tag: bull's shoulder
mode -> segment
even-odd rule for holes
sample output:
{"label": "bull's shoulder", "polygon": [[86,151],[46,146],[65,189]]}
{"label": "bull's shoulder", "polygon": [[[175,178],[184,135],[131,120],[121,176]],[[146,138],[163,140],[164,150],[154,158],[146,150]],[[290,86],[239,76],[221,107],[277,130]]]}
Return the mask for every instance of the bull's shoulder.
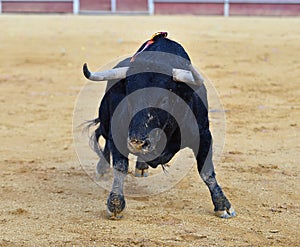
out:
{"label": "bull's shoulder", "polygon": [[102,99],[101,100],[99,110],[99,116],[109,119],[111,115],[120,102],[125,98],[125,85],[124,79],[120,80],[112,80],[108,81],[106,91]]}
{"label": "bull's shoulder", "polygon": [[207,117],[208,113],[207,91],[204,84],[200,86],[192,86],[184,84],[179,84],[177,87],[176,93],[179,97],[185,101],[192,111],[198,122],[203,120],[203,119]]}
{"label": "bull's shoulder", "polygon": [[195,98],[197,95],[196,93],[195,95],[195,90],[199,90],[198,89],[197,87],[191,87],[191,85],[188,85],[184,83],[181,83],[175,82],[176,84],[176,88],[174,92],[175,93],[188,104],[192,102]]}
{"label": "bull's shoulder", "polygon": [[112,96],[120,94],[125,94],[125,80],[123,79],[121,80],[110,80],[107,82],[107,86],[106,90],[105,95],[109,95],[110,97],[114,97]]}

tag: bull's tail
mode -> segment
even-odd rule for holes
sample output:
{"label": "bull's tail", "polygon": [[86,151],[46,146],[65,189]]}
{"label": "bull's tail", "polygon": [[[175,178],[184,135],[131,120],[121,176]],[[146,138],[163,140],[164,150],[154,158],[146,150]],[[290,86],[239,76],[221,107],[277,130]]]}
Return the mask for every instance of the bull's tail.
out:
{"label": "bull's tail", "polygon": [[97,157],[102,157],[103,150],[100,147],[98,142],[101,135],[100,126],[94,131],[91,134],[90,132],[90,128],[99,124],[101,124],[99,118],[97,118],[95,119],[86,121],[81,125],[84,125],[83,132],[88,134],[89,138],[89,145],[94,152],[99,156]]}

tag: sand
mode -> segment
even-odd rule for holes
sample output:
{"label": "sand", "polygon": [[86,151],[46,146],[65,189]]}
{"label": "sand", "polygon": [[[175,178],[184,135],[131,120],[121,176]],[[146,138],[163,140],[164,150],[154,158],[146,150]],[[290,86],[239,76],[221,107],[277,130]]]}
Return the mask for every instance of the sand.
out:
{"label": "sand", "polygon": [[[116,16],[26,15],[0,15],[0,22],[0,114],[1,118],[0,133],[1,138],[0,161],[0,246],[295,246],[300,245],[299,235],[300,229],[299,131],[300,119],[300,18],[238,18],[179,16]],[[178,41],[186,48],[194,64],[204,72],[216,88],[226,112],[226,139],[221,160],[216,166],[218,180],[237,212],[237,218],[226,220],[215,217],[209,193],[194,167],[183,180],[171,189],[161,194],[149,197],[127,198],[127,208],[121,221],[113,221],[106,219],[105,204],[108,193],[95,184],[86,174],[77,159],[73,143],[72,126],[73,111],[78,93],[86,83],[81,70],[82,64],[87,61],[93,70],[121,56],[133,54],[139,46],[155,32],[161,30],[169,31],[169,37]]]}

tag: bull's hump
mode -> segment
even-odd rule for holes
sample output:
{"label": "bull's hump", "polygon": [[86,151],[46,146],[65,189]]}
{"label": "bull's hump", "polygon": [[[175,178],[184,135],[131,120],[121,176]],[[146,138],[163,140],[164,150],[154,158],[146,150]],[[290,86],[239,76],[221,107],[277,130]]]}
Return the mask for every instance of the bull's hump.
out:
{"label": "bull's hump", "polygon": [[158,40],[150,46],[149,47],[147,50],[150,51],[156,51],[170,53],[184,58],[188,60],[190,60],[189,56],[188,55],[182,46],[178,43],[174,41],[167,38],[161,38]]}

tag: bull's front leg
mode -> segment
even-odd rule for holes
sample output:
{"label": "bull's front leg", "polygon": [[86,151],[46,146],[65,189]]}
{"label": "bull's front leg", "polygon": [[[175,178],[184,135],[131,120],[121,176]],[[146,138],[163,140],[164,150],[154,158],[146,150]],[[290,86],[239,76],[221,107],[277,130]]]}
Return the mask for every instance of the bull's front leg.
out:
{"label": "bull's front leg", "polygon": [[125,178],[128,172],[128,158],[124,156],[117,151],[115,147],[114,147],[112,151],[113,164],[114,174],[114,178],[113,182],[112,189],[108,198],[107,203],[107,210],[109,218],[114,219],[118,219],[122,218],[122,212],[125,208],[126,204],[123,190]]}
{"label": "bull's front leg", "polygon": [[210,131],[207,129],[201,133],[200,138],[200,146],[197,157],[197,165],[198,171],[202,179],[205,183],[209,189],[214,206],[214,210],[216,215],[222,218],[230,218],[236,216],[236,214],[228,199],[226,197],[218,183],[216,178],[213,164],[212,159],[212,139]]}

